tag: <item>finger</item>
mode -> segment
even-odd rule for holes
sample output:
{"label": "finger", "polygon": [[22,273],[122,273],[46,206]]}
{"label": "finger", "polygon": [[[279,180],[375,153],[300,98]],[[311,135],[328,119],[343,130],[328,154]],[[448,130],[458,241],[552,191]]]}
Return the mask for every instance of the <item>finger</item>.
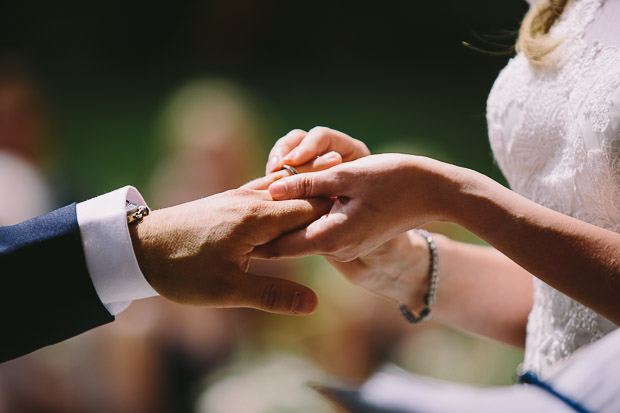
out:
{"label": "finger", "polygon": [[269,193],[275,199],[283,199],[302,198],[322,196],[341,196],[346,195],[347,191],[346,184],[347,179],[336,166],[328,170],[317,172],[296,175],[281,179],[273,183],[269,187]]}
{"label": "finger", "polygon": [[290,172],[286,170],[280,170],[262,177],[256,179],[247,183],[239,188],[243,189],[266,190],[270,184],[280,179],[290,176]]}
{"label": "finger", "polygon": [[301,173],[316,172],[328,169],[341,163],[342,163],[342,157],[338,152],[332,151],[318,157],[313,160],[306,163],[302,165],[295,167],[297,171]]}
{"label": "finger", "polygon": [[370,154],[365,144],[339,131],[324,127],[315,127],[306,134],[296,148],[282,158],[282,162],[288,164],[295,166],[305,163],[316,157],[324,154],[330,151],[335,151],[341,154],[344,161],[350,161]]}
{"label": "finger", "polygon": [[305,233],[305,229],[300,229],[287,234],[272,241],[255,247],[250,254],[252,258],[265,259],[297,258],[314,255],[322,255],[323,251],[319,244],[308,238]]}
{"label": "finger", "polygon": [[311,314],[316,308],[318,304],[318,298],[312,290],[300,284],[280,278],[252,275],[240,271],[233,276],[232,281],[233,288],[230,296],[222,306],[227,307],[248,307],[274,313],[293,315],[304,315]]}
{"label": "finger", "polygon": [[254,248],[250,255],[254,258],[268,259],[289,258],[295,258],[312,255],[326,255],[335,253],[340,248],[343,229],[341,226],[346,218],[339,214],[331,214],[323,216],[306,227],[286,234],[272,241]]}
{"label": "finger", "polygon": [[[300,166],[296,167],[297,171],[301,173],[314,172],[328,169],[341,163],[342,163],[342,157],[336,152],[330,152],[317,158],[312,161]],[[280,170],[248,182],[239,188],[247,189],[264,190],[268,188],[270,184],[280,179],[291,176],[291,172],[287,170]]]}
{"label": "finger", "polygon": [[328,198],[321,197],[308,199],[277,201],[268,201],[263,204],[263,210],[256,213],[258,218],[255,222],[255,227],[252,229],[256,236],[254,245],[261,245],[269,242],[285,234],[305,227],[316,221],[324,215],[328,213],[331,208],[333,201]]}
{"label": "finger", "polygon": [[302,140],[306,136],[307,132],[299,129],[293,129],[277,141],[271,150],[268,158],[268,162],[266,168],[266,174],[279,170],[282,166],[282,158],[299,145]]}

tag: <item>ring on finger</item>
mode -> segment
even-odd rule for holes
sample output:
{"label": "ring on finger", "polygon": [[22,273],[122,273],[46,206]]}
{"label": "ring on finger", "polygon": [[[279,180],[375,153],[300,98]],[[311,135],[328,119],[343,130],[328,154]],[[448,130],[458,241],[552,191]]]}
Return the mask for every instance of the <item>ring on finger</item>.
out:
{"label": "ring on finger", "polygon": [[295,168],[292,166],[284,164],[283,166],[282,164],[282,169],[280,170],[286,170],[292,174],[290,175],[295,175],[299,174],[299,171]]}

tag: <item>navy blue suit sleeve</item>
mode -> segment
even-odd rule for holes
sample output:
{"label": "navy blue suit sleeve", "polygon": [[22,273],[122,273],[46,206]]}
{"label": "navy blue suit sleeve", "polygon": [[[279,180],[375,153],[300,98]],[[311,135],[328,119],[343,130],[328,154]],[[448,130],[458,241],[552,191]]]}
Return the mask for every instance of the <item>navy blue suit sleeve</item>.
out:
{"label": "navy blue suit sleeve", "polygon": [[0,346],[0,362],[15,358],[45,346],[53,344],[114,320],[99,299],[87,269],[77,219],[75,203],[47,214],[13,226],[0,227],[0,312],[2,319]]}

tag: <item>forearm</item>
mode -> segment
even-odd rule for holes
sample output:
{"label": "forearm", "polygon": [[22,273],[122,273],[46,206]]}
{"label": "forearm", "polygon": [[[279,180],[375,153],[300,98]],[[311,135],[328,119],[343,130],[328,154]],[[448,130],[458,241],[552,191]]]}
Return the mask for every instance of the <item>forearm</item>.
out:
{"label": "forearm", "polygon": [[[528,315],[532,306],[532,276],[498,251],[492,248],[457,242],[436,233],[433,238],[439,251],[439,267],[440,279],[435,304],[432,308],[433,317],[437,321],[495,339],[516,346],[524,346],[525,329]],[[372,253],[350,262],[342,262],[330,258],[330,262],[352,282],[374,292],[406,305],[415,312],[423,308],[424,297],[429,287],[428,271],[430,264],[429,249],[426,240],[414,231],[409,231],[376,248]]]}
{"label": "forearm", "polygon": [[532,305],[532,276],[501,253],[493,248],[461,243],[440,235],[433,236],[440,252],[440,282],[437,294],[437,301],[433,309],[434,319],[443,323],[480,334],[511,345],[522,347],[524,343],[527,318]]}
{"label": "forearm", "polygon": [[114,319],[101,303],[91,282],[84,258],[75,205],[71,205],[10,227],[0,227],[0,278],[2,282],[0,293],[0,311],[4,314],[2,343],[0,347],[0,362],[8,360],[61,341],[103,324],[110,322]]}
{"label": "forearm", "polygon": [[620,323],[620,307],[618,303],[620,288],[620,235],[616,233],[578,220],[541,206],[507,189],[488,178],[474,172],[468,172],[469,183],[463,186],[453,209],[451,219],[484,239],[529,272],[555,288],[596,311],[616,323]]}

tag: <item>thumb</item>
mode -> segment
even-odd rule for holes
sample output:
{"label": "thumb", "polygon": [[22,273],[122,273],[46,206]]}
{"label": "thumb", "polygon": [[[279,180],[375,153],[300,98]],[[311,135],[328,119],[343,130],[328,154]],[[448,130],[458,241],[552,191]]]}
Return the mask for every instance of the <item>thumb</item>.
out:
{"label": "thumb", "polygon": [[292,315],[307,315],[313,313],[318,304],[318,299],[315,293],[307,287],[289,280],[273,277],[255,275],[239,271],[234,277],[234,283],[236,284],[231,301],[231,307],[249,307],[273,313]]}
{"label": "thumb", "polygon": [[271,184],[268,189],[271,196],[275,199],[283,200],[284,199],[303,198],[323,196],[340,196],[343,188],[339,175],[335,170],[338,166],[334,168],[319,172],[295,175],[282,179]]}

